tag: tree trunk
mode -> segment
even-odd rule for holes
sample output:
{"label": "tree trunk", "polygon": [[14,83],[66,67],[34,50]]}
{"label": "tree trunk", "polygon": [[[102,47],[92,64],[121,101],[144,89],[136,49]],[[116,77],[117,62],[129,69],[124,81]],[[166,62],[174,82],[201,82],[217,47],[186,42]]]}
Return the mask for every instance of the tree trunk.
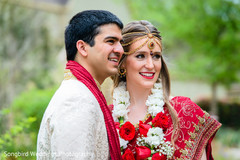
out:
{"label": "tree trunk", "polygon": [[218,120],[218,115],[217,100],[217,84],[215,81],[213,84],[212,82],[211,89],[212,95],[210,109],[210,114],[215,118]]}

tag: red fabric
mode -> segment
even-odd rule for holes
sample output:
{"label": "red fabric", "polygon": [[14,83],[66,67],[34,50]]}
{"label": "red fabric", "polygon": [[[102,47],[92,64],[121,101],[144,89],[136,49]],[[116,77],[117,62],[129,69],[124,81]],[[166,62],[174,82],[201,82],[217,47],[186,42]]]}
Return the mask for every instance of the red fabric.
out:
{"label": "red fabric", "polygon": [[214,138],[216,133],[209,139],[209,140],[207,144],[206,149],[207,160],[214,160],[213,156],[212,155],[212,150],[211,143],[213,139]]}
{"label": "red fabric", "polygon": [[159,153],[155,153],[154,155],[153,153],[152,160],[166,160],[167,158],[167,156],[165,155],[161,155],[160,157]]}
{"label": "red fabric", "polygon": [[111,113],[108,107],[105,99],[102,93],[97,86],[97,85],[94,80],[90,73],[83,67],[78,63],[70,60],[66,65],[66,69],[70,69],[70,70],[74,76],[86,86],[94,95],[98,102],[103,113],[106,127],[108,136],[109,146],[111,158],[113,160],[120,160],[121,158],[120,145],[118,136],[117,132],[115,128],[114,121],[112,117]]}
{"label": "red fabric", "polygon": [[[207,160],[213,160],[212,154],[211,145],[212,140],[218,129],[221,125],[219,122],[210,116],[206,116],[202,109],[196,104],[189,99],[191,98],[184,97],[178,96],[180,97],[174,97],[171,101],[171,103],[175,110],[177,111],[179,120],[180,120],[180,130],[178,138],[176,142],[175,143],[176,149],[177,149],[174,154],[175,157],[184,157],[184,155],[181,155],[181,149],[188,149],[188,153],[185,158],[188,159],[200,159],[202,155],[203,150],[207,149],[206,150],[206,152]],[[171,134],[173,127],[170,115],[169,115],[170,125],[166,133],[166,139],[169,140],[171,139]],[[185,141],[189,141],[190,139],[192,143],[193,142],[191,147],[189,148],[186,145]],[[196,133],[196,137],[192,139],[190,137],[190,132]],[[202,125],[199,121],[199,117],[204,118],[204,122]],[[200,130],[199,131],[195,131],[195,129],[194,124],[198,126]],[[167,109],[166,112],[168,112]]]}

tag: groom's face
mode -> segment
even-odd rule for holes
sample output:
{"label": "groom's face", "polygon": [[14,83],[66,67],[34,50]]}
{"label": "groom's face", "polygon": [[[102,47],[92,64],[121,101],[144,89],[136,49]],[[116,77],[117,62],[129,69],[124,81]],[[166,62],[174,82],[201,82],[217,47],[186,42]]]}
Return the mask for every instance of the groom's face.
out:
{"label": "groom's face", "polygon": [[124,52],[120,42],[122,41],[122,37],[121,30],[116,24],[106,24],[101,26],[100,27],[100,31],[98,35],[96,35],[94,40],[95,42],[94,46],[88,46],[88,57],[92,70],[92,74],[95,74],[97,78],[98,77],[106,78],[109,76],[116,74],[118,71],[118,67],[119,61],[123,53]]}

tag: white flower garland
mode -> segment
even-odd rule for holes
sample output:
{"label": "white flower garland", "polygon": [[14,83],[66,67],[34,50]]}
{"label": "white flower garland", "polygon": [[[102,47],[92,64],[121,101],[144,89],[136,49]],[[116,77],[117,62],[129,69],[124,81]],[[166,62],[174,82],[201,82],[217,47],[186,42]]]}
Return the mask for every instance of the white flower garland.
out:
{"label": "white flower garland", "polygon": [[[125,123],[128,119],[128,117],[127,115],[130,110],[129,111],[128,107],[130,104],[130,98],[129,93],[126,89],[126,83],[124,82],[120,82],[118,86],[118,87],[115,88],[113,92],[113,103],[114,107],[112,115],[114,119],[115,122],[119,122],[119,117],[123,117]],[[146,104],[148,107],[148,113],[152,116],[154,117],[158,114],[156,113],[163,112],[164,114],[164,110],[163,107],[165,103],[164,102],[162,88],[162,84],[160,83],[155,83],[153,88],[151,90],[152,94],[148,96],[148,98],[146,102]]]}
{"label": "white flower garland", "polygon": [[[173,156],[173,152],[174,152],[173,148],[170,142],[166,142],[164,137],[165,135],[163,132],[162,128],[158,127],[153,127],[155,128],[150,128],[147,134],[147,137],[141,137],[137,138],[137,143],[139,146],[143,146],[147,145],[154,149],[153,153],[155,153],[159,152],[165,155],[169,158]],[[124,82],[120,82],[118,86],[114,89],[113,96],[113,102],[114,108],[112,114],[113,117],[115,122],[119,122],[120,124],[121,125],[128,121],[128,113],[130,110],[128,108],[130,104],[130,98],[129,93],[126,89],[126,83]],[[146,102],[146,106],[148,106],[148,113],[153,117],[155,117],[160,112],[164,113],[164,109],[163,107],[165,103],[164,101],[162,88],[162,84],[160,83],[155,83],[153,88],[151,90],[152,94],[149,95],[147,100]],[[121,148],[125,149],[127,147],[128,141],[122,139],[119,134]]]}

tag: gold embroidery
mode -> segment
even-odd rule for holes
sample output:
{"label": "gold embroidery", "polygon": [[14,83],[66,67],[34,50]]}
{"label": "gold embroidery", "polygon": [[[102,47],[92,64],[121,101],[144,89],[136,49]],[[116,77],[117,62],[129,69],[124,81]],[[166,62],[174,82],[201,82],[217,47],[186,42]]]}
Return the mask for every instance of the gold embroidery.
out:
{"label": "gold embroidery", "polygon": [[65,80],[76,79],[76,77],[72,74],[70,70],[66,69],[64,72],[64,78]]}
{"label": "gold embroidery", "polygon": [[196,118],[198,118],[200,123],[203,124],[205,123],[205,118],[199,116]]}
{"label": "gold embroidery", "polygon": [[[64,72],[64,80],[76,79],[75,80],[77,79],[72,73],[69,69],[66,69]],[[94,78],[94,80],[97,85],[97,86],[101,92],[101,87],[100,83],[96,80]]]}
{"label": "gold embroidery", "polygon": [[203,111],[205,116],[208,118],[210,116],[208,112],[204,111]]}
{"label": "gold embroidery", "polygon": [[185,157],[188,153],[188,150],[186,149],[181,149],[180,151]]}
{"label": "gold embroidery", "polygon": [[198,132],[200,130],[198,125],[194,124],[195,131]]}
{"label": "gold embroidery", "polygon": [[190,139],[189,141],[185,140],[185,143],[188,148],[191,148],[192,146],[192,141]]}
{"label": "gold embroidery", "polygon": [[[190,136],[189,139],[188,139],[184,141],[185,145],[184,149],[181,149],[180,152],[181,153],[180,158],[176,158],[176,160],[180,160],[199,159],[200,154],[198,153],[202,152],[202,150],[198,150],[198,148],[203,148],[204,150],[204,146],[209,138],[220,126],[216,124],[216,127],[210,128],[208,128],[214,124],[212,123],[216,123],[217,122],[213,120],[215,119],[210,118],[208,113],[204,111],[204,115],[202,116],[197,115],[196,117],[197,117],[199,121],[196,123],[192,122],[192,125],[195,129],[188,132],[189,136]],[[204,141],[201,139],[204,138]]]}
{"label": "gold embroidery", "polygon": [[196,134],[192,132],[189,133],[191,139],[195,139],[196,138]]}

